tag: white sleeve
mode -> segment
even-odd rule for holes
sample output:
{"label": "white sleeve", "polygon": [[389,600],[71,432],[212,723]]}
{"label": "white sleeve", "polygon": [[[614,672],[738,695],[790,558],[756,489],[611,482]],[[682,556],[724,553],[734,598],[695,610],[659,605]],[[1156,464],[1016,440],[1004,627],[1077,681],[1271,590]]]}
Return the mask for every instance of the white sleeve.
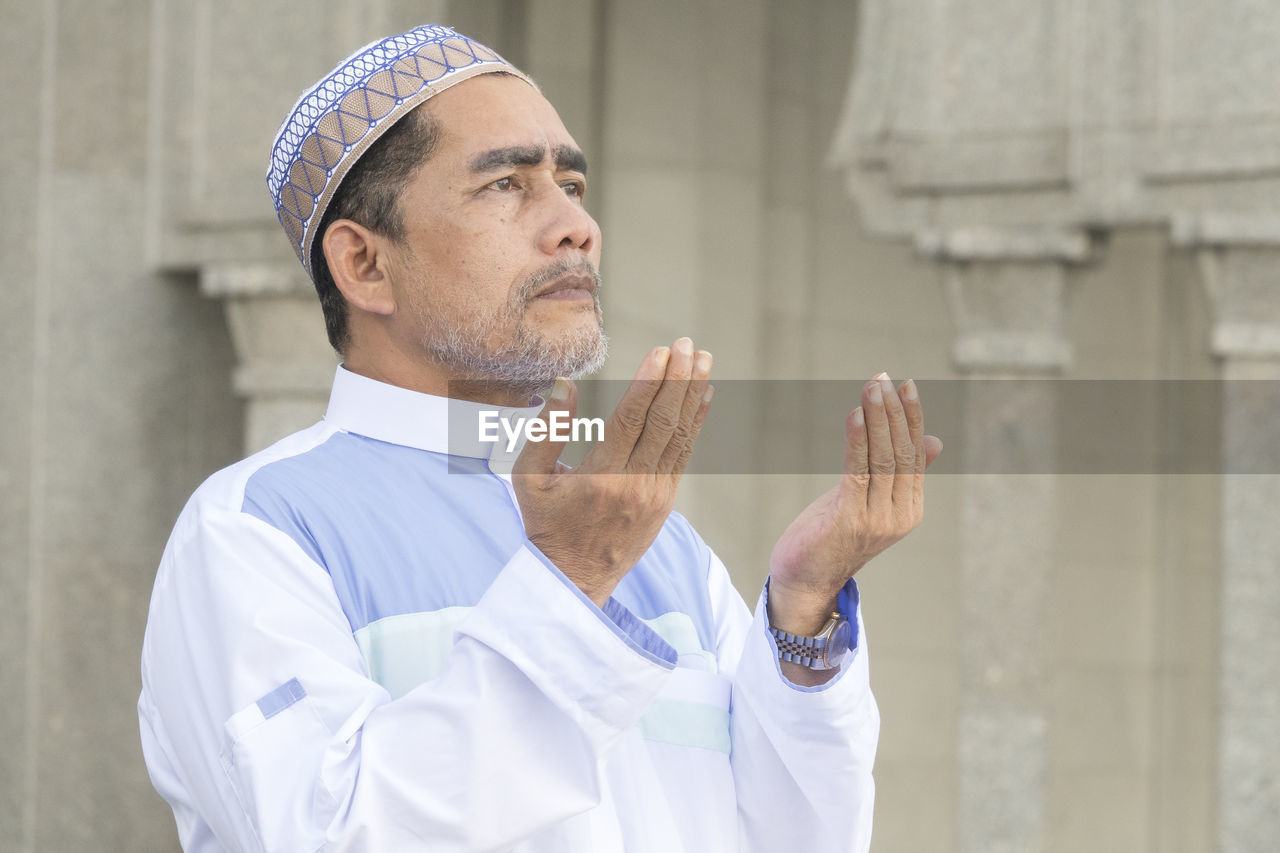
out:
{"label": "white sleeve", "polygon": [[712,552],[708,580],[717,631],[717,655],[732,680],[732,764],[739,814],[741,853],[774,853],[781,850],[841,853],[865,853],[870,845],[874,790],[872,772],[879,732],[879,713],[870,689],[866,640],[856,586],[852,579],[841,594],[841,607],[857,626],[857,645],[834,678],[825,685],[810,688],[794,685],[781,674],[775,642],[768,631],[763,591],[753,616],[734,588],[722,563]]}
{"label": "white sleeve", "polygon": [[185,846],[215,836],[220,847],[241,850],[414,850],[429,838],[432,850],[500,850],[598,803],[601,759],[620,735],[632,726],[664,683],[675,660],[675,651],[615,601],[600,611],[528,542],[514,555],[456,632],[452,653],[443,674],[395,700],[370,678],[327,574],[287,535],[245,513],[206,509],[180,523],[161,562],[143,652],[142,735],[154,782],[174,807]]}

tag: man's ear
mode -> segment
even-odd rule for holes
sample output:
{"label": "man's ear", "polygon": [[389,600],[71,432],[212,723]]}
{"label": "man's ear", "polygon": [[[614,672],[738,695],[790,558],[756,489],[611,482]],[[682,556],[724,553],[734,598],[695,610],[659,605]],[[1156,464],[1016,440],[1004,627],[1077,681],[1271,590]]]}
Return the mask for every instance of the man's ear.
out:
{"label": "man's ear", "polygon": [[339,219],[331,223],[322,238],[322,249],[335,284],[351,306],[373,314],[388,315],[396,311],[392,286],[382,269],[387,258],[379,256],[388,241],[353,220]]}

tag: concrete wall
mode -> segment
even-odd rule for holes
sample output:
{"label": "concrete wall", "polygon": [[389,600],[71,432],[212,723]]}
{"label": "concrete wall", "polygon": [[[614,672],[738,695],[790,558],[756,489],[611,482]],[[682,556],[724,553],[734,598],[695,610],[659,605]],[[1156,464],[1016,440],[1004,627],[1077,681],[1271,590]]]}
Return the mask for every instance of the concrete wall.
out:
{"label": "concrete wall", "polygon": [[133,704],[140,686],[136,662],[155,565],[170,526],[187,495],[211,470],[236,459],[242,438],[241,405],[229,388],[233,356],[220,306],[200,297],[190,277],[155,274],[145,260],[149,2],[7,4],[2,32],[6,123],[0,169],[0,266],[6,309],[0,313],[0,355],[5,366],[0,394],[5,401],[0,438],[0,588],[7,610],[0,633],[0,684],[7,698],[0,713],[0,735],[7,745],[0,767],[0,850],[171,850],[175,834],[149,786],[140,756]]}
{"label": "concrete wall", "polygon": [[[0,137],[0,284],[8,298],[0,322],[6,416],[0,419],[0,593],[11,606],[0,627],[0,736],[15,745],[0,764],[0,850],[173,850],[172,817],[146,781],[136,736],[137,656],[154,565],[182,502],[202,477],[320,410],[315,378],[331,369],[323,346],[283,353],[278,333],[323,338],[318,311],[298,284],[256,174],[279,115],[235,114],[237,76],[258,60],[283,82],[257,99],[282,103],[360,40],[416,23],[421,4],[372,0],[322,3],[301,36],[281,18],[261,29],[297,37],[285,55],[257,55],[262,40],[246,40],[241,59],[197,78],[210,90],[189,99],[187,32],[211,50],[262,15],[252,2],[223,3],[211,31],[208,3],[46,1],[7,7],[0,43],[5,86],[9,132]],[[838,173],[826,164],[850,77],[860,7],[844,0],[654,0],[476,0],[452,4],[443,21],[481,38],[533,73],[592,159],[592,208],[605,228],[605,307],[615,352],[606,375],[625,376],[646,348],[685,333],[716,353],[719,377],[780,379],[952,378],[955,325],[940,268],[904,243],[870,236]],[[1037,539],[1037,641],[1039,850],[1186,851],[1214,849],[1217,837],[1220,552],[1219,489],[1214,478],[1154,476],[1054,477],[1049,518]],[[877,767],[876,850],[963,850],[965,780],[959,719],[976,675],[966,651],[969,583],[959,554],[974,552],[973,483],[956,473],[931,479],[926,524],[860,575],[884,729]],[[1158,228],[1117,231],[1103,258],[1065,273],[1064,333],[1077,353],[1066,378],[1214,377],[1201,269]],[[774,537],[828,478],[700,476],[685,483],[680,506],[729,564],[744,595],[754,601]],[[742,441],[760,447],[838,443],[841,429],[779,407],[742,426]],[[212,151],[191,143],[199,123],[243,122]],[[1024,546],[1035,532],[995,516],[982,535]],[[1018,481],[999,500],[1043,500],[1037,484]],[[224,165],[231,189],[208,180]]]}

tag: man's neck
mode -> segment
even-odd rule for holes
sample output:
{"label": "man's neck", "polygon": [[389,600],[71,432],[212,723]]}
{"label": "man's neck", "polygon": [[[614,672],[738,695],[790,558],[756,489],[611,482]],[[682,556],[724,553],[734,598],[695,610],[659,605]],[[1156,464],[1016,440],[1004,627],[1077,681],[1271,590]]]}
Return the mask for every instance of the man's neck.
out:
{"label": "man's neck", "polygon": [[347,353],[343,359],[343,366],[346,370],[373,380],[427,394],[505,407],[526,407],[540,389],[516,388],[509,384],[487,379],[457,378],[444,366],[421,364],[409,366],[391,366],[360,357],[359,353]]}

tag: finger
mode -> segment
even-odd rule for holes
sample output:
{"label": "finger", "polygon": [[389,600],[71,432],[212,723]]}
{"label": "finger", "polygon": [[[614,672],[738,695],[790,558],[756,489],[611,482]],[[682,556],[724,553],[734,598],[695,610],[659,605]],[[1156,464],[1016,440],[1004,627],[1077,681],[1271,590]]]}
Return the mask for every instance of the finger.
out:
{"label": "finger", "polygon": [[924,473],[926,462],[923,427],[924,423],[923,411],[917,386],[910,378],[899,387],[898,393],[914,453],[914,467],[915,473],[920,474]]}
{"label": "finger", "polygon": [[864,410],[860,405],[850,413],[845,422],[845,436],[846,440],[843,475],[841,482],[843,496],[853,507],[865,508],[868,496],[868,487],[870,481],[868,463],[868,441]]}
{"label": "finger", "polygon": [[693,429],[695,417],[702,405],[702,399],[706,392],[713,359],[711,353],[701,350],[694,354],[692,374],[683,402],[678,425],[670,441],[664,450],[658,464],[658,472],[669,473],[673,471],[679,459],[686,455],[686,448],[691,449],[692,442],[696,436]]}
{"label": "finger", "polygon": [[923,412],[919,397],[918,389],[913,380],[909,379],[897,388],[897,397],[901,406],[905,420],[912,450],[910,485],[910,499],[917,509],[923,506],[924,492],[923,485],[926,460],[923,438]]}
{"label": "finger", "polygon": [[636,441],[626,466],[629,471],[650,473],[655,472],[662,454],[671,440],[680,422],[680,415],[692,372],[693,362],[693,343],[688,337],[677,339],[673,345],[665,374],[645,416],[644,428]]}
{"label": "finger", "polygon": [[887,512],[891,507],[895,465],[891,432],[884,400],[883,385],[877,378],[864,385],[862,400],[868,439],[868,466],[870,477],[868,492],[868,507],[874,512]]}
{"label": "finger", "polygon": [[[558,472],[559,458],[564,448],[564,442],[552,440],[543,441],[527,441],[512,467],[512,477],[546,476]],[[577,390],[573,381],[563,378],[558,378],[552,391],[538,418],[548,425],[547,435],[551,435],[550,426],[551,413],[557,410],[566,411],[570,422],[576,412],[577,400]]]}
{"label": "finger", "polygon": [[877,377],[880,382],[887,420],[889,424],[894,462],[894,478],[892,496],[895,508],[899,510],[910,510],[914,501],[914,451],[908,426],[900,397],[887,374],[883,373]]}
{"label": "finger", "polygon": [[644,428],[647,412],[662,383],[671,355],[669,347],[657,347],[650,351],[642,361],[631,383],[606,423],[603,440],[595,446],[583,461],[581,468],[596,470],[620,470],[627,462]]}
{"label": "finger", "polygon": [[944,447],[943,443],[937,436],[927,435],[923,437],[926,459],[926,467],[932,464],[940,455]]}
{"label": "finger", "polygon": [[672,473],[677,477],[682,475],[690,458],[698,435],[709,413],[710,405],[715,391],[714,386],[707,385],[702,395],[694,417],[689,439],[673,467]]}

